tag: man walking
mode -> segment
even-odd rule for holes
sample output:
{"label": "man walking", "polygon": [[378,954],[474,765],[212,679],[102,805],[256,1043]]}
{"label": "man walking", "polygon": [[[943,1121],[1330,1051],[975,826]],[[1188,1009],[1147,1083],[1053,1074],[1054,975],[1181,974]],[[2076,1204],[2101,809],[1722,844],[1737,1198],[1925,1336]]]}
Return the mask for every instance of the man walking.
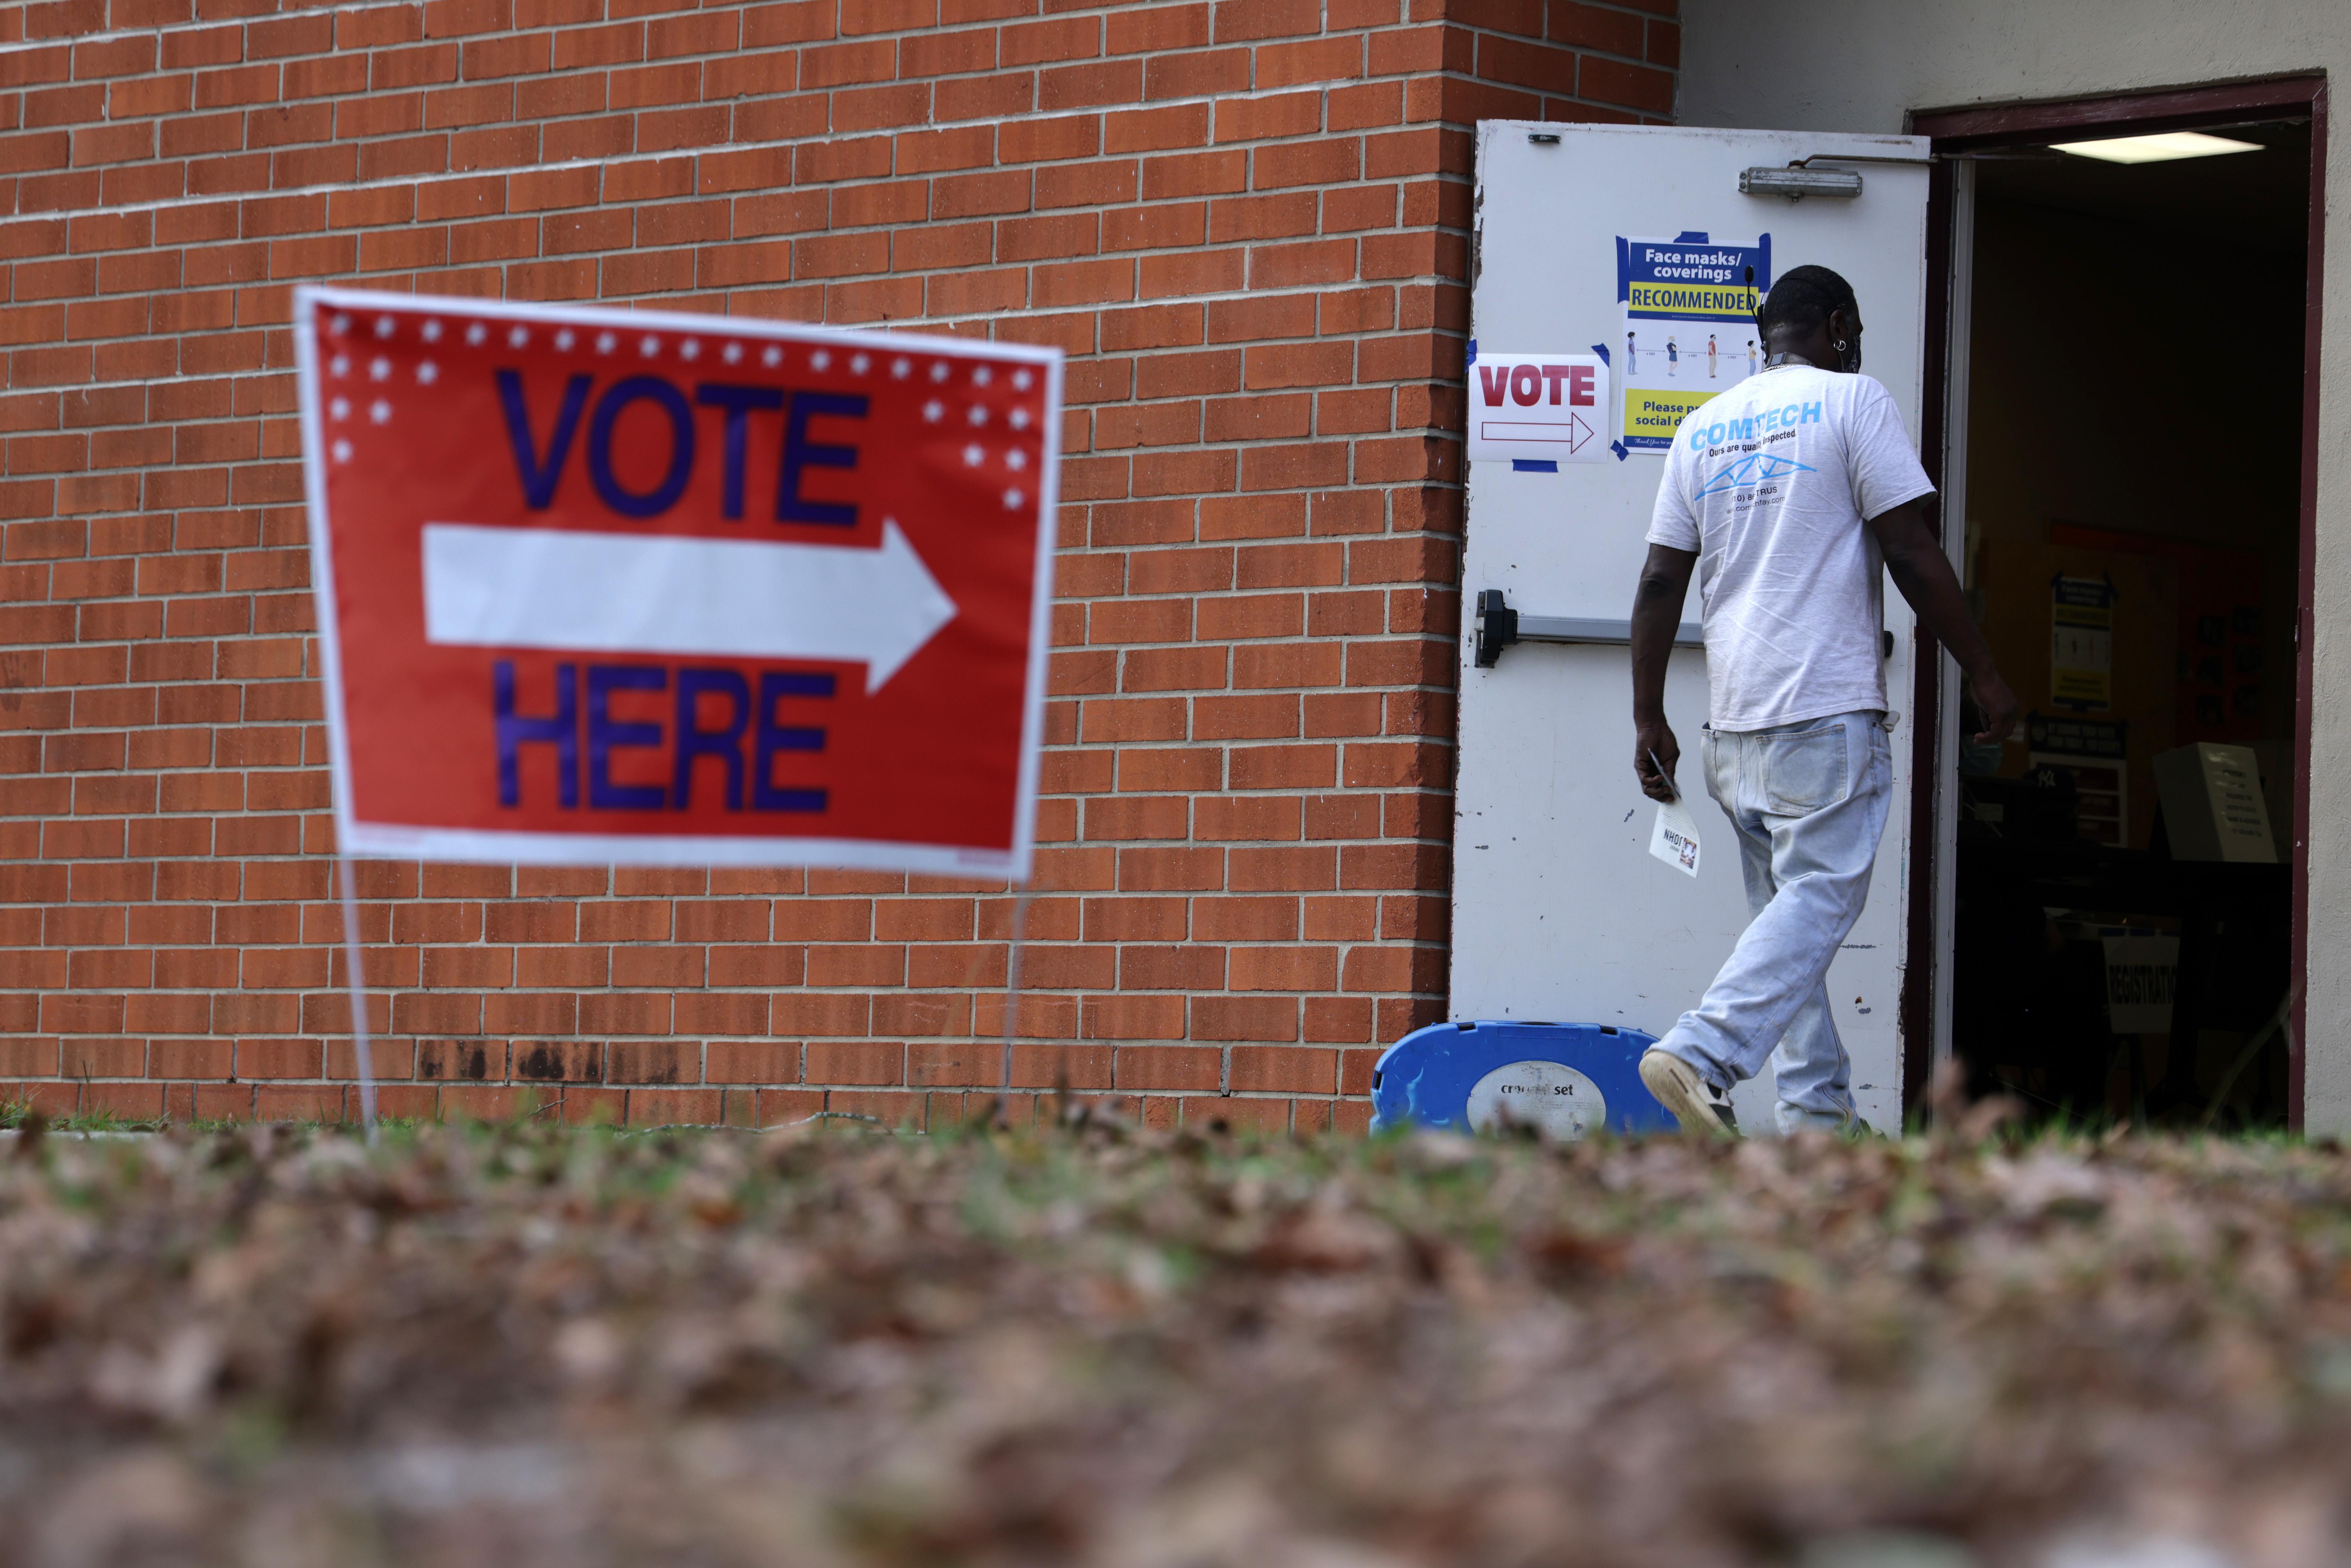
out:
{"label": "man walking", "polygon": [[1782,1131],[1854,1127],[1849,1062],[1831,1016],[1824,976],[1865,899],[1892,787],[1882,649],[1881,563],[1928,631],[1958,658],[1987,723],[1978,742],[1999,741],[2013,728],[2017,708],[1962,600],[1960,587],[1927,520],[1933,492],[1886,388],[1860,373],[1862,320],[1851,286],[1826,267],[1801,266],[1780,278],[1759,312],[1765,367],[1684,418],[1665,466],[1631,621],[1636,774],[1648,796],[1673,800],[1679,748],[1663,711],[1667,666],[1693,567],[1698,566],[1711,715],[1701,742],[1705,782],[1736,832],[1752,919],[1706,994],[1642,1058],[1642,1080],[1688,1132],[1736,1133],[1726,1091],[1773,1063]]}

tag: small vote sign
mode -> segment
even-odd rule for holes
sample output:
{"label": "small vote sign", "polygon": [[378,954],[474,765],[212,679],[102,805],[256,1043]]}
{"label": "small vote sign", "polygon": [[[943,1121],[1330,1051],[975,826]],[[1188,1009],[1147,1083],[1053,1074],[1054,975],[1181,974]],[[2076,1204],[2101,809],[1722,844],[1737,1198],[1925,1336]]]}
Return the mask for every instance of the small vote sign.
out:
{"label": "small vote sign", "polygon": [[1599,462],[1610,457],[1609,366],[1596,355],[1517,353],[1479,349],[1468,369],[1468,456],[1472,460],[1508,460],[1552,466],[1561,462]]}
{"label": "small vote sign", "polygon": [[301,424],[338,831],[351,852],[381,857],[549,864],[823,865],[1027,878],[1032,850],[1060,431],[1061,358],[1056,349],[671,314],[304,288],[295,301]]}

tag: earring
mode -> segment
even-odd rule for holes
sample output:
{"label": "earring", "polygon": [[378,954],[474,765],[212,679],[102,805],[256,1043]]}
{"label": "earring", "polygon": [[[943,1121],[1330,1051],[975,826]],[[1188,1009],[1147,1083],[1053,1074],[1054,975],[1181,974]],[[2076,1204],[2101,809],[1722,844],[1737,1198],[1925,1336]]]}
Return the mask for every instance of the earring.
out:
{"label": "earring", "polygon": [[1840,353],[1845,352],[1847,347],[1847,342],[1844,340],[1838,340],[1834,345],[1834,349]]}

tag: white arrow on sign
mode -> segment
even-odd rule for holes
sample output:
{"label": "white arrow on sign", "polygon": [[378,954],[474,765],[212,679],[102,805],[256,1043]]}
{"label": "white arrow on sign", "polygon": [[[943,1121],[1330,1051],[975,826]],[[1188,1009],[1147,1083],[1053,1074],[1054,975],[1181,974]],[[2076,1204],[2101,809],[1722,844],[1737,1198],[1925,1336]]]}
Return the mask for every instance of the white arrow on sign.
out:
{"label": "white arrow on sign", "polygon": [[423,528],[423,562],[427,639],[434,643],[554,649],[864,662],[868,692],[877,690],[958,612],[893,520],[885,518],[880,549],[435,523]]}

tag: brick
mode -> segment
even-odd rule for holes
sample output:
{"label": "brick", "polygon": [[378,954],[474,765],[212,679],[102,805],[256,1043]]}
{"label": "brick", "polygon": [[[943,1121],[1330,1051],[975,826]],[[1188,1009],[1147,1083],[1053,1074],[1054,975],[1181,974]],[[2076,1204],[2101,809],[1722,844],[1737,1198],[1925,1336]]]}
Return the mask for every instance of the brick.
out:
{"label": "brick", "polygon": [[702,1089],[632,1088],[627,1094],[625,1119],[631,1126],[716,1126],[723,1120],[722,1096],[719,1091]]}
{"label": "brick", "polygon": [[[1218,200],[1211,204],[1210,237],[1218,244],[1310,235],[1318,233],[1322,202],[1316,192],[1301,192],[1285,195]],[[1270,276],[1253,277],[1252,286],[1263,288],[1281,286]],[[1343,263],[1352,268],[1352,249]]]}
{"label": "brick", "polygon": [[1110,154],[1155,151],[1205,146],[1209,140],[1210,110],[1207,104],[1171,106],[1158,109],[1116,111],[1104,117],[1102,151]]}
{"label": "brick", "polygon": [[935,180],[932,188],[932,216],[935,219],[963,218],[1027,211],[1030,202],[1032,177],[1025,171],[1001,171]]}
{"label": "brick", "polygon": [[1487,36],[1479,40],[1477,73],[1482,78],[1562,94],[1573,92],[1576,77],[1576,57],[1572,50],[1547,47],[1508,38]]}
{"label": "brick", "polygon": [[1228,1083],[1234,1093],[1332,1094],[1338,1090],[1338,1053],[1334,1050],[1309,1047],[1266,1047],[1244,1045],[1234,1048]]}
{"label": "brick", "polygon": [[1182,839],[1187,836],[1190,822],[1188,804],[1184,798],[1154,796],[1102,799],[1088,802],[1085,813],[1086,831],[1088,837],[1125,842],[1153,839]]}
{"label": "brick", "polygon": [[933,90],[935,118],[946,120],[1016,116],[1029,112],[1036,104],[1036,76],[1029,71],[981,77],[941,80]]}
{"label": "brick", "polygon": [[1005,66],[1038,65],[1091,58],[1102,53],[1102,23],[1099,17],[1086,16],[1051,18],[1038,22],[1002,27],[998,34],[998,57]]}
{"label": "brick", "polygon": [[1201,203],[1162,204],[1109,212],[1102,214],[1102,249],[1110,251],[1181,248],[1200,244],[1207,238],[1207,207]]}
{"label": "brick", "polygon": [[1680,62],[1680,28],[1677,23],[1653,17],[1647,24],[1646,56],[1649,62],[1670,70],[1677,68]]}
{"label": "brick", "polygon": [[1005,262],[1024,261],[1092,254],[1099,249],[1099,219],[1096,214],[1085,213],[1009,220],[998,224],[998,256]]}
{"label": "brick", "polygon": [[1334,132],[1398,125],[1402,122],[1404,98],[1402,83],[1379,82],[1329,89],[1325,96],[1325,129]]}
{"label": "brick", "polygon": [[1583,98],[1661,115],[1669,114],[1673,109],[1674,79],[1673,72],[1589,56],[1580,57],[1576,91]]}
{"label": "brick", "polygon": [[1306,43],[1266,46],[1257,50],[1256,77],[1259,89],[1317,82],[1352,79],[1364,75],[1365,46],[1354,36],[1342,36]]}
{"label": "brick", "polygon": [[[1102,347],[1107,352],[1196,345],[1201,341],[1203,315],[1197,305],[1175,305],[1103,313],[1102,319]],[[78,542],[82,537],[81,525],[68,523],[52,525],[67,532],[39,537],[57,539],[52,554],[78,554]]]}
{"label": "brick", "polygon": [[902,1043],[883,1042],[810,1041],[805,1049],[806,1082],[832,1085],[883,1085],[905,1083],[905,1048]]}
{"label": "brick", "polygon": [[1358,177],[1361,164],[1361,143],[1352,137],[1290,143],[1257,149],[1252,155],[1252,187],[1259,190],[1350,182]]}
{"label": "brick", "polygon": [[1137,164],[1130,159],[1057,166],[1039,171],[1035,186],[1035,202],[1039,208],[1095,206],[1134,200],[1137,193]]}
{"label": "brick", "polygon": [[978,28],[962,31],[928,32],[900,40],[899,69],[902,78],[931,78],[967,72],[991,70],[998,65],[997,35],[993,29]]}
{"label": "brick", "polygon": [[1087,1040],[1176,1040],[1186,1037],[1186,999],[1176,995],[1109,995],[1085,997],[1081,1003],[1081,1038]]}
{"label": "brick", "polygon": [[1117,1052],[1114,1067],[1114,1086],[1126,1093],[1216,1090],[1221,1072],[1221,1054],[1214,1048],[1170,1045],[1144,1049],[1122,1049]]}
{"label": "brick", "polygon": [[1237,192],[1247,189],[1248,154],[1238,151],[1176,154],[1144,159],[1142,165],[1142,192],[1144,199],[1155,202],[1190,197]]}
{"label": "brick", "polygon": [[1205,4],[1181,4],[1163,3],[1113,10],[1106,17],[1105,47],[1112,54],[1149,54],[1207,45],[1211,39],[1210,7]]}
{"label": "brick", "polygon": [[672,1085],[698,1083],[701,1078],[700,1048],[687,1043],[672,1040],[613,1042],[608,1049],[605,1074],[607,1083],[636,1085]]}
{"label": "brick", "polygon": [[1295,841],[1301,835],[1301,810],[1299,799],[1289,796],[1202,796],[1196,804],[1194,833],[1201,840]]}
{"label": "brick", "polygon": [[826,39],[835,36],[834,21],[835,6],[821,0],[788,0],[781,4],[756,5],[746,8],[743,20],[743,43],[747,46],[765,47]]}
{"label": "brick", "polygon": [[713,1041],[705,1047],[705,1079],[711,1084],[788,1084],[799,1080],[801,1046],[795,1043],[761,1041]]}
{"label": "brick", "polygon": [[1144,75],[1142,61],[1111,61],[1047,68],[1039,73],[1036,104],[1040,109],[1053,110],[1135,103],[1143,101]]}
{"label": "brick", "polygon": [[996,130],[992,126],[977,126],[906,134],[895,139],[895,173],[909,175],[988,166],[995,161]]}

